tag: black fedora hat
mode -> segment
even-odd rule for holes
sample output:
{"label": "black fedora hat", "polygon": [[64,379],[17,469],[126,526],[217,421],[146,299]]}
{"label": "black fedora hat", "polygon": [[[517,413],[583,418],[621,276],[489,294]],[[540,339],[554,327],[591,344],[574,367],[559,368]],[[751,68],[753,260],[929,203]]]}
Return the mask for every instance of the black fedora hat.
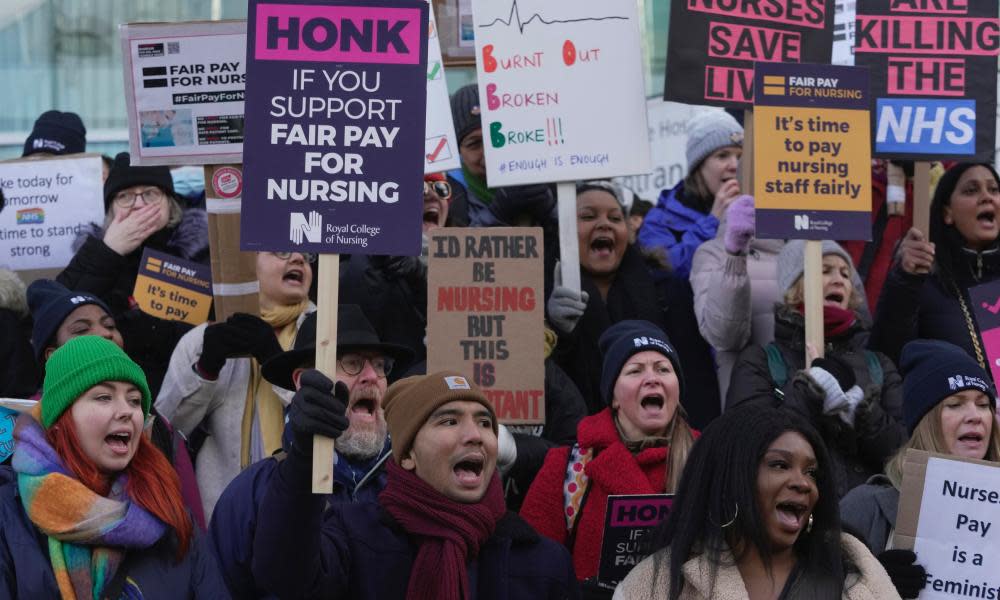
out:
{"label": "black fedora hat", "polygon": [[[376,351],[394,359],[398,365],[403,366],[413,358],[413,352],[406,346],[382,342],[375,330],[357,304],[339,305],[337,324],[337,353],[341,354],[355,350]],[[316,344],[316,330],[317,312],[306,316],[299,329],[293,349],[274,356],[262,365],[262,374],[265,379],[273,384],[288,390],[295,390],[292,374],[294,370],[314,360]]]}

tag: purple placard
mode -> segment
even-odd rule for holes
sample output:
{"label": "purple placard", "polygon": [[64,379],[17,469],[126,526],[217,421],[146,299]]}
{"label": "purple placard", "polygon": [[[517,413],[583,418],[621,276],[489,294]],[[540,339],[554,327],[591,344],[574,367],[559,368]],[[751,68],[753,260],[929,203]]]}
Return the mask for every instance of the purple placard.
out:
{"label": "purple placard", "polygon": [[993,281],[976,286],[969,289],[969,294],[976,323],[994,382],[1000,382],[1000,366],[998,362],[1000,358],[1000,280]]}
{"label": "purple placard", "polygon": [[[785,63],[756,63],[754,70],[754,106],[779,106],[836,109],[869,110],[870,101],[868,69],[852,66]],[[779,86],[783,88],[784,94],[769,93],[773,86],[765,85],[765,77],[781,77],[785,82]],[[795,87],[810,88],[811,96],[796,95],[788,92]],[[824,79],[832,85],[827,87],[817,86],[818,79]]]}
{"label": "purple placard", "polygon": [[249,0],[248,19],[246,116],[240,249],[326,253],[416,255],[420,252],[426,87],[428,4],[420,0],[380,0],[362,3],[299,4],[269,0]]}
{"label": "purple placard", "polygon": [[651,494],[647,495],[614,495],[608,497],[606,516],[599,564],[598,585],[612,590],[644,556],[642,538],[663,521],[670,512],[674,498],[673,494]]}

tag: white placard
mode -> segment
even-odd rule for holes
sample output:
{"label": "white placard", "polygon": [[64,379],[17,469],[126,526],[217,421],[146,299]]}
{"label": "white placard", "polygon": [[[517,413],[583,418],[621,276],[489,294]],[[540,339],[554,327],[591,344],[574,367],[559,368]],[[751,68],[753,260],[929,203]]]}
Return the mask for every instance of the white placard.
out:
{"label": "white placard", "polygon": [[665,101],[659,98],[647,100],[648,128],[648,139],[650,144],[652,168],[648,173],[613,178],[616,182],[630,189],[639,197],[655,204],[661,191],[672,188],[683,179],[687,172],[686,147],[688,127],[692,118],[699,113],[706,111],[720,111],[720,108],[690,105]]}
{"label": "white placard", "polygon": [[442,56],[433,6],[430,12],[428,51],[426,138],[424,164],[425,173],[435,173],[461,168],[445,75],[445,69]]}
{"label": "white placard", "polygon": [[857,0],[835,0],[834,25],[832,53],[831,63],[837,65],[854,65],[855,21]]}
{"label": "white placard", "polygon": [[473,0],[478,81],[489,187],[618,176],[649,172],[644,80],[637,6],[634,0]]}
{"label": "white placard", "polygon": [[914,550],[918,561],[927,571],[927,585],[918,597],[922,600],[954,600],[968,598],[1000,598],[1000,468],[978,464],[929,457],[927,465]]}
{"label": "white placard", "polygon": [[22,159],[0,163],[0,183],[6,202],[0,214],[0,266],[14,270],[57,269],[65,267],[73,257],[72,243],[83,226],[91,222],[102,223],[104,216],[102,170],[102,160],[98,154],[81,154],[47,159]]}
{"label": "white placard", "polygon": [[131,161],[133,165],[218,164],[242,162],[246,42],[246,21],[219,21],[166,24],[126,24],[120,26],[128,114]]}

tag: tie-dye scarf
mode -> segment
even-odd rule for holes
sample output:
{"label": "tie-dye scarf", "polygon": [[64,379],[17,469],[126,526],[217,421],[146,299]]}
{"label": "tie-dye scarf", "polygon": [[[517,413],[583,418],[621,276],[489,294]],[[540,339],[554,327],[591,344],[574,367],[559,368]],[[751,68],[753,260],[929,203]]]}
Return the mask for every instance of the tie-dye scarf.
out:
{"label": "tie-dye scarf", "polygon": [[47,440],[40,424],[28,414],[22,414],[17,421],[14,433],[15,443],[12,465],[17,475],[21,501],[30,519],[48,538],[48,551],[62,600],[78,600],[98,598],[122,560],[126,548],[149,548],[166,533],[166,525],[126,496],[124,474],[116,480],[108,497],[101,497],[74,478]]}

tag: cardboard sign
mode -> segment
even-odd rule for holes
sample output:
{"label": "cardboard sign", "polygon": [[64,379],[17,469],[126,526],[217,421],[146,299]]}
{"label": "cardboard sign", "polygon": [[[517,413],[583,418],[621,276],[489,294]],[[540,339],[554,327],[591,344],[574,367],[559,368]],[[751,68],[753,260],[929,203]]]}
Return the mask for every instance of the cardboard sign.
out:
{"label": "cardboard sign", "polygon": [[637,196],[655,203],[661,191],[672,188],[683,179],[687,171],[686,151],[687,132],[690,121],[697,113],[719,109],[666,102],[658,98],[647,100],[648,139],[650,144],[652,170],[646,173],[612,178],[618,183],[634,192]]}
{"label": "cardboard sign", "polygon": [[536,424],[545,422],[544,393],[543,237],[540,228],[448,228],[433,230],[429,248],[427,354],[427,372],[453,369],[472,377],[493,404],[500,422],[507,424]]}
{"label": "cardboard sign", "polygon": [[922,160],[949,158],[967,161],[993,161],[996,120],[997,56],[1000,52],[1000,25],[997,0],[951,0],[947,2],[918,2],[911,0],[866,0],[858,3],[856,21],[855,64],[871,68],[874,151],[877,157]]}
{"label": "cardboard sign", "polygon": [[479,94],[488,180],[490,187],[608,177],[649,172],[649,146],[643,142],[647,134],[643,64],[636,2],[629,0],[477,0],[473,1]]}
{"label": "cardboard sign", "polygon": [[973,313],[993,381],[1000,382],[1000,280],[993,281],[969,288],[969,295],[972,305]]}
{"label": "cardboard sign", "polygon": [[755,71],[754,146],[754,185],[756,209],[756,236],[762,239],[871,240],[871,177],[868,73],[866,69],[846,66],[757,63]]}
{"label": "cardboard sign", "polygon": [[893,542],[895,548],[911,549],[917,554],[919,564],[927,570],[926,586],[918,597],[922,600],[955,600],[967,598],[996,598],[1000,593],[1000,528],[997,509],[1000,504],[1000,465],[992,462],[960,458],[910,449],[906,455],[903,480]]}
{"label": "cardboard sign", "polygon": [[424,173],[436,173],[460,168],[460,160],[445,75],[445,69],[442,57],[440,42],[434,11],[430,9],[429,16],[428,34],[426,135],[424,153]]}
{"label": "cardboard sign", "polygon": [[102,223],[104,218],[102,163],[99,155],[80,154],[43,159],[22,159],[0,162],[0,185],[6,201],[0,213],[0,265],[12,270],[61,269],[69,263],[74,254],[72,243],[84,226],[90,223]]}
{"label": "cardboard sign", "polygon": [[830,63],[832,53],[834,0],[770,0],[766,2],[703,0],[672,1],[670,19],[664,99],[693,104],[750,108],[754,98],[754,62],[815,63]]}
{"label": "cardboard sign", "polygon": [[207,320],[212,301],[212,280],[209,267],[146,248],[142,256],[133,296],[139,307],[143,312],[163,319],[181,321],[195,325],[203,323]]}
{"label": "cardboard sign", "polygon": [[388,0],[355,4],[342,2],[318,5],[288,4],[275,0],[251,0],[249,7],[248,46],[247,127],[240,249],[326,253],[418,255],[421,247],[422,179],[424,168],[428,6],[423,0]]}
{"label": "cardboard sign", "polygon": [[642,537],[660,524],[671,511],[674,494],[650,494],[648,495],[614,495],[608,497],[598,576],[599,583],[603,586],[613,588],[629,573],[634,566],[646,556],[642,546]]}
{"label": "cardboard sign", "polygon": [[124,65],[131,162],[135,165],[168,165],[240,162],[244,135],[244,100],[246,73],[246,23],[242,21],[218,21],[166,24],[127,24],[119,27]]}

